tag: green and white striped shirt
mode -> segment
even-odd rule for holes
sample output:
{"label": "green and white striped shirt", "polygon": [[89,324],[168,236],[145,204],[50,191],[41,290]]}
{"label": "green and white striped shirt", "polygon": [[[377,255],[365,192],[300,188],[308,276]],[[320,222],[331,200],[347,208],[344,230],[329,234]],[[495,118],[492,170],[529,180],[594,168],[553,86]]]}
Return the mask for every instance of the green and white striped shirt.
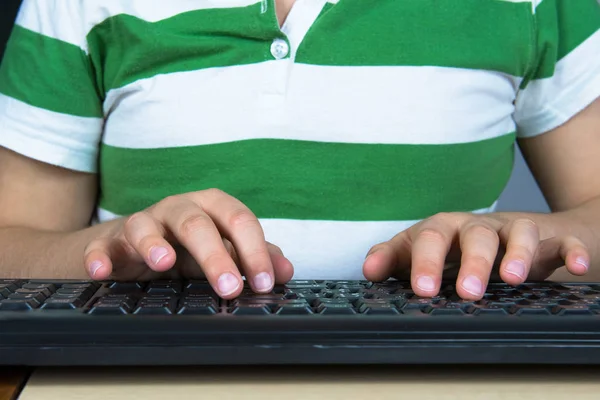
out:
{"label": "green and white striped shirt", "polygon": [[277,22],[274,0],[25,0],[0,71],[0,144],[35,159],[74,170],[98,173],[100,178],[99,221],[136,212],[172,194],[218,187],[241,200],[259,216],[268,240],[280,246],[296,268],[295,278],[361,279],[363,259],[370,246],[388,239],[417,221],[442,211],[492,211],[511,173],[515,138],[539,135],[566,122],[600,95],[600,6],[597,0],[297,0],[281,30]]}

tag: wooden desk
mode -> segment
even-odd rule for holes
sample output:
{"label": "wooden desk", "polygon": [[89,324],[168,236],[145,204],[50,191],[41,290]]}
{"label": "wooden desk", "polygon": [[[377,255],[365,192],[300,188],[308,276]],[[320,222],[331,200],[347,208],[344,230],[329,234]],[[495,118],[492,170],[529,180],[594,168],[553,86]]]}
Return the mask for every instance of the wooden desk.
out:
{"label": "wooden desk", "polygon": [[0,400],[12,400],[16,399],[18,394],[26,380],[29,375],[29,371],[24,369],[12,368],[0,368]]}
{"label": "wooden desk", "polygon": [[532,368],[514,367],[454,367],[437,368],[407,367],[328,367],[170,368],[107,368],[39,369],[34,371],[18,400],[96,400],[119,399],[141,400],[166,399],[261,399],[343,400],[358,399],[481,400],[562,400],[572,398],[579,400],[597,400],[600,392],[600,368],[584,367],[571,368],[561,367],[537,367]]}

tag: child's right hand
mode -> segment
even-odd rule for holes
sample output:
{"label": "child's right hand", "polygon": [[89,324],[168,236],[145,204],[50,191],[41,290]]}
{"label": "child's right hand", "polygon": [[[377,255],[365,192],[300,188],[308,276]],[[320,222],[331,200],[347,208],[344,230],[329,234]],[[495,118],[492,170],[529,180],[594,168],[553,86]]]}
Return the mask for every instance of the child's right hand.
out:
{"label": "child's right hand", "polygon": [[238,296],[242,289],[242,274],[255,292],[270,292],[275,282],[284,283],[291,279],[294,269],[277,246],[266,242],[262,228],[256,216],[240,201],[217,189],[211,189],[169,197],[143,211],[124,219],[103,236],[89,243],[85,251],[84,260],[86,269],[91,277],[98,280],[107,279],[129,280],[142,279],[149,272],[165,272],[174,268],[177,255],[174,248],[181,246],[187,251],[218,294],[225,299]]}

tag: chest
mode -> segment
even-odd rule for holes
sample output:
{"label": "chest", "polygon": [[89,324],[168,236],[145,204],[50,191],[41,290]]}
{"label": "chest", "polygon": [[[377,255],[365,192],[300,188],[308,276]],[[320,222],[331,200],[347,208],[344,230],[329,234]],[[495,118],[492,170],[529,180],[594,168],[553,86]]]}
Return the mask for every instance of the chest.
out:
{"label": "chest", "polygon": [[105,99],[104,106],[107,116],[105,142],[136,147],[153,147],[166,141],[207,144],[254,137],[281,137],[309,140],[436,143],[442,140],[465,141],[480,140],[513,130],[510,119],[519,85],[533,56],[531,6],[525,2],[500,2],[492,0],[464,0],[464,7],[453,7],[453,1],[421,0],[380,0],[373,2],[350,0],[225,0],[216,9],[214,1],[179,1],[168,2],[161,16],[149,14],[144,1],[130,1],[128,10],[106,10],[116,15],[90,33],[90,48]]}
{"label": "chest", "polygon": [[276,0],[275,3],[276,10],[278,21],[280,26],[284,26],[283,25],[291,9],[296,1],[297,0]]}
{"label": "chest", "polygon": [[[90,52],[104,99],[106,117],[100,162],[104,203],[122,214],[157,201],[166,195],[217,187],[237,197],[265,217],[294,216],[303,219],[367,218],[412,220],[441,208],[439,190],[459,190],[443,199],[473,200],[473,209],[491,205],[510,173],[514,136],[513,101],[532,57],[533,19],[530,5],[523,1],[470,0],[296,0],[285,16],[282,12],[284,3],[273,0],[179,0],[166,3],[159,16],[142,0],[110,3],[127,4],[128,10],[106,9],[115,15],[89,34]],[[408,199],[402,215],[390,214],[389,199]],[[365,204],[381,212],[375,216],[360,216]],[[126,198],[119,207],[112,205],[111,197]],[[353,205],[342,205],[340,195],[345,193]],[[367,197],[356,196],[355,189]]]}
{"label": "chest", "polygon": [[337,0],[175,0],[156,8],[141,0],[106,3],[92,0],[89,7],[89,20],[105,20],[89,31],[88,44],[101,91],[105,94],[110,90],[159,73],[184,72],[192,70],[271,61],[275,57],[269,49],[276,38],[286,40],[292,49],[285,56],[299,63],[338,66],[438,66],[442,67],[480,69],[521,77],[532,59],[535,25],[530,3],[526,1],[460,0],[460,6],[449,0],[381,0],[373,1]]}

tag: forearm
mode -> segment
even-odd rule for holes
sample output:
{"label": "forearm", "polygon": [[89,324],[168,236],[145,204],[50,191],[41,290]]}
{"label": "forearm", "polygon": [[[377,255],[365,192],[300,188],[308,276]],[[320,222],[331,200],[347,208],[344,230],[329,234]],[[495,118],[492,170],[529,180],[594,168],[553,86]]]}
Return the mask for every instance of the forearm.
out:
{"label": "forearm", "polygon": [[119,221],[112,221],[74,232],[67,233],[42,231],[33,229],[16,227],[0,228],[0,269],[2,278],[59,279],[89,279],[83,264],[83,257],[86,246],[93,240],[111,229]]}

